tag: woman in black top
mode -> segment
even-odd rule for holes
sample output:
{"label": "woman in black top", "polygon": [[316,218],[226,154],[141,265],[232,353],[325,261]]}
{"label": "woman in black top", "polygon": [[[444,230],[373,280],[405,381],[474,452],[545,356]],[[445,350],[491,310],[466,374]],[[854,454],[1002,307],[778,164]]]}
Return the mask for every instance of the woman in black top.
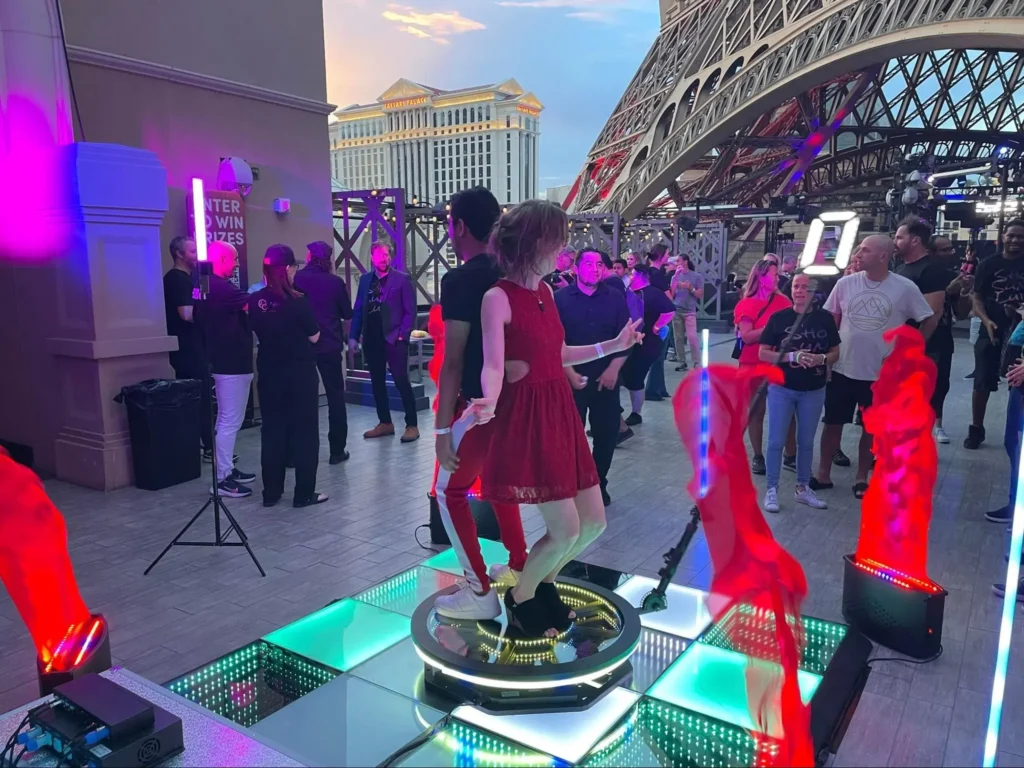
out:
{"label": "woman in black top", "polygon": [[294,460],[295,472],[294,507],[303,507],[327,501],[328,497],[315,491],[319,445],[318,380],[314,347],[320,336],[319,328],[307,299],[292,286],[297,266],[291,247],[278,244],[266,249],[263,269],[266,287],[252,295],[249,302],[250,322],[259,342],[257,361],[257,386],[262,418],[261,446],[264,506],[274,506],[283,497],[286,457]]}

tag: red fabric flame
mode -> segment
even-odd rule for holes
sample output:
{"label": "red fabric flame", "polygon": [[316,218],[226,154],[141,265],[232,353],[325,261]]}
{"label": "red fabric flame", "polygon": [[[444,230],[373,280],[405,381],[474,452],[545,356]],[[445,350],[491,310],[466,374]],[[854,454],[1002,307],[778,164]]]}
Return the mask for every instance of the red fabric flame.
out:
{"label": "red fabric flame", "polygon": [[73,627],[83,624],[91,618],[79,591],[68,552],[66,531],[62,515],[49,499],[39,478],[29,469],[14,461],[0,449],[0,577],[30,633],[40,658],[48,662],[56,648]]}
{"label": "red fabric flame", "polygon": [[[744,439],[750,401],[762,382],[782,383],[782,372],[774,366],[711,365],[708,369],[710,380],[708,463],[708,489],[705,497],[697,501],[714,571],[708,606],[714,622],[722,621],[734,649],[752,657],[747,669],[747,693],[753,721],[759,724],[760,733],[783,733],[771,760],[776,765],[812,766],[814,762],[808,707],[802,701],[796,676],[804,645],[800,608],[808,590],[801,565],[775,540],[758,505]],[[701,454],[700,435],[701,372],[697,369],[685,378],[673,399],[676,425],[695,468],[699,468]],[[754,637],[735,618],[742,613],[753,614],[761,629]],[[699,470],[688,486],[692,497],[699,498]]]}
{"label": "red fabric flame", "polygon": [[937,366],[925,353],[925,342],[920,332],[906,325],[884,333],[884,339],[894,345],[892,351],[884,361],[878,379],[872,387],[873,403],[863,414],[864,428],[874,436],[875,467],[862,503],[860,534],[856,554],[857,561],[871,560],[913,578],[928,581],[927,570],[928,530],[932,513],[932,495],[937,476],[937,452],[932,433],[935,417],[930,401],[937,378]]}

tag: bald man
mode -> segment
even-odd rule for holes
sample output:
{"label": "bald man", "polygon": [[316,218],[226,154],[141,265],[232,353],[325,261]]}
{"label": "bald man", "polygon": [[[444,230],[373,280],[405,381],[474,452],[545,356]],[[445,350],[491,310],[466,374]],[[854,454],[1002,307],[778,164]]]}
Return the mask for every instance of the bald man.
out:
{"label": "bald man", "polygon": [[253,494],[246,484],[255,481],[255,475],[235,467],[233,458],[236,435],[244,420],[253,373],[253,339],[247,312],[249,295],[239,289],[231,280],[237,268],[238,256],[234,246],[222,241],[212,241],[208,247],[208,257],[212,267],[208,298],[198,307],[201,329],[204,333],[217,401],[217,419],[215,429],[215,445],[219,495],[238,499]]}
{"label": "bald man", "polygon": [[[831,479],[832,459],[840,445],[844,424],[852,423],[858,407],[867,408],[871,403],[871,386],[878,378],[882,361],[890,349],[883,339],[884,332],[912,321],[918,325],[933,315],[933,311],[916,285],[908,279],[889,271],[889,263],[895,251],[894,241],[883,235],[870,235],[861,242],[856,255],[862,271],[840,278],[823,307],[834,315],[840,334],[840,352],[827,386],[818,474],[810,483],[813,490],[826,490],[834,487]],[[872,436],[864,430],[861,435],[854,496],[863,498],[872,461]]]}

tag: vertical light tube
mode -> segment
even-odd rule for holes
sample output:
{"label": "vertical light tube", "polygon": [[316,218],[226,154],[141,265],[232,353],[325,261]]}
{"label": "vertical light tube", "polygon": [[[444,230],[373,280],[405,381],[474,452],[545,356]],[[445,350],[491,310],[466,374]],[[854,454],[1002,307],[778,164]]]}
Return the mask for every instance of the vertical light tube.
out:
{"label": "vertical light tube", "polygon": [[700,451],[699,484],[699,497],[703,498],[707,495],[709,481],[708,476],[709,411],[710,391],[710,385],[708,369],[709,353],[709,330],[705,328],[702,332],[702,342],[700,380],[701,403],[700,408]]}
{"label": "vertical light tube", "polygon": [[1020,563],[1024,538],[1024,464],[1018,456],[1017,476],[1018,483],[1014,506],[1009,555],[1000,624],[998,648],[984,751],[983,767],[992,768],[996,765],[998,740],[1009,658],[1010,646],[1018,585],[1020,577]]}
{"label": "vertical light tube", "polygon": [[194,238],[197,251],[198,261],[203,262],[207,261],[207,235],[205,223],[205,198],[203,182],[201,178],[192,178],[192,194]]}

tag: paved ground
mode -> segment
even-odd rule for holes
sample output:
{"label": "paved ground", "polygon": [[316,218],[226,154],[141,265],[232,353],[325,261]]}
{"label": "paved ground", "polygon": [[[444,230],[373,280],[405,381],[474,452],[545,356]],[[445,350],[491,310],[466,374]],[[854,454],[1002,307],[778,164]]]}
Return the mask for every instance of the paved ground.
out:
{"label": "paved ground", "polygon": [[[109,618],[115,661],[157,682],[168,680],[317,609],[330,600],[349,595],[409,567],[429,555],[413,538],[414,526],[425,521],[433,455],[431,439],[401,446],[396,439],[364,443],[358,436],[375,422],[371,408],[351,409],[352,460],[338,467],[328,467],[324,451],[318,488],[332,495],[330,503],[311,510],[263,509],[257,500],[228,502],[248,532],[269,577],[261,579],[243,550],[177,549],[147,578],[142,571],[205,499],[203,481],[157,493],[128,489],[105,495],[55,482],[46,485],[67,519],[72,557],[88,604]],[[930,575],[948,589],[942,658],[926,667],[902,662],[877,663],[837,761],[841,765],[979,765],[997,640],[1000,603],[989,591],[1004,569],[1004,528],[985,522],[982,513],[1005,500],[1007,463],[1001,444],[1005,393],[993,397],[987,426],[994,439],[974,453],[960,447],[968,424],[970,349],[959,340],[946,422],[954,444],[942,447],[931,536]],[[690,502],[683,488],[692,473],[671,422],[668,402],[647,404],[638,436],[617,452],[612,471],[608,532],[582,558],[597,564],[655,576],[662,554],[682,530]],[[854,550],[860,513],[850,491],[853,470],[836,470],[837,489],[826,496],[832,508],[817,512],[790,504],[769,520],[777,537],[804,565],[810,588],[806,613],[839,621],[843,555]],[[36,696],[32,648],[8,598],[0,591],[0,713]],[[1024,628],[1018,620],[1001,741],[1000,765],[1024,765]],[[698,537],[676,579],[706,588],[711,578],[706,544]],[[242,432],[238,449],[244,466],[258,470],[259,434]],[[527,508],[523,518],[532,541],[543,526],[535,510]],[[716,346],[713,358],[726,359],[729,346]],[[848,430],[847,453],[854,452],[854,430]],[[784,500],[793,476],[783,473]],[[326,445],[326,410],[320,419]],[[680,375],[669,372],[670,389]]]}

